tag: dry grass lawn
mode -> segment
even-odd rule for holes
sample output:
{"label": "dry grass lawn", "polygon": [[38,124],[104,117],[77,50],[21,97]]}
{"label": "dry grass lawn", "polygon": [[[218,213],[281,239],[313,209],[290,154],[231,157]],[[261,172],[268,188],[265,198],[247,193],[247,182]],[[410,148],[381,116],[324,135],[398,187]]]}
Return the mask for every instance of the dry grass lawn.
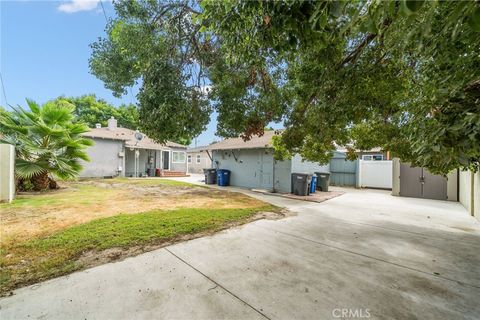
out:
{"label": "dry grass lawn", "polygon": [[61,189],[56,191],[42,194],[19,195],[13,204],[0,204],[1,217],[0,232],[3,244],[29,239],[33,237],[46,235],[73,225],[84,223],[100,218],[113,216],[119,214],[133,214],[157,209],[168,210],[182,208],[213,208],[217,209],[252,208],[265,204],[260,201],[242,194],[212,189],[167,179],[113,179],[111,180],[96,180],[68,183],[63,183]]}
{"label": "dry grass lawn", "polygon": [[11,204],[0,204],[0,227],[1,237],[0,260],[0,296],[15,288],[69,273],[74,271],[148,251],[170,243],[204,235],[266,216],[280,217],[278,208],[242,194],[198,186],[166,179],[114,179],[110,180],[95,180],[65,183],[59,191],[21,195]]}

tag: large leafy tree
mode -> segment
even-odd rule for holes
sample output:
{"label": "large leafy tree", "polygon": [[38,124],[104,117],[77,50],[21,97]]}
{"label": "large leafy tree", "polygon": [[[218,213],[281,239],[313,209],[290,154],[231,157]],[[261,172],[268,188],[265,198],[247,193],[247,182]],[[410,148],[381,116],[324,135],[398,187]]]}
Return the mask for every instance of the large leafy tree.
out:
{"label": "large leafy tree", "polygon": [[[300,153],[308,160],[326,162],[337,143],[361,149],[379,146],[414,164],[428,167],[432,172],[445,173],[458,166],[478,170],[480,155],[480,5],[477,1],[302,1],[225,1],[205,0],[198,3],[187,1],[132,1],[115,2],[118,17],[107,25],[107,38],[94,43],[90,63],[92,72],[117,94],[122,94],[128,86],[138,82],[143,86],[139,95],[140,111],[146,131],[158,140],[170,139],[179,135],[196,135],[203,129],[212,110],[218,113],[218,134],[224,136],[243,135],[246,140],[253,134],[262,134],[266,124],[272,121],[283,121],[286,129],[275,144],[282,153]],[[201,88],[206,85],[211,88],[207,96]]]}
{"label": "large leafy tree", "polygon": [[67,179],[76,178],[82,169],[80,160],[89,161],[85,149],[93,144],[91,139],[83,138],[82,134],[88,131],[88,127],[81,122],[74,123],[74,106],[66,102],[60,103],[49,102],[42,106],[28,99],[29,110],[18,107],[9,112],[4,110],[0,114],[0,132],[2,137],[0,142],[14,145],[16,150],[15,175],[22,181],[27,181],[33,185],[34,190],[43,190],[56,185],[54,178]]}
{"label": "large leafy tree", "polygon": [[138,111],[135,105],[131,104],[123,104],[118,107],[115,107],[104,100],[95,96],[94,94],[90,94],[77,97],[59,97],[51,102],[57,104],[61,104],[67,102],[75,106],[74,113],[75,117],[75,121],[84,123],[93,128],[98,123],[103,126],[107,126],[107,122],[113,115],[117,120],[119,125],[123,127],[135,130],[139,127]]}

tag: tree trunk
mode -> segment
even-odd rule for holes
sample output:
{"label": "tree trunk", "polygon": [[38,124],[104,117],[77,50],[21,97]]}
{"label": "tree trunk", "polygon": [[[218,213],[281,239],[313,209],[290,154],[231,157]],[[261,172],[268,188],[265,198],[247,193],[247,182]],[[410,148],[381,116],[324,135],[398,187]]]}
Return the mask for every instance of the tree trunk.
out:
{"label": "tree trunk", "polygon": [[59,187],[57,183],[54,179],[50,178],[49,179],[49,189],[59,189]]}
{"label": "tree trunk", "polygon": [[50,178],[49,180],[48,172],[44,172],[44,173],[39,174],[32,177],[32,181],[34,188],[35,191],[40,191],[45,190],[49,188]]}

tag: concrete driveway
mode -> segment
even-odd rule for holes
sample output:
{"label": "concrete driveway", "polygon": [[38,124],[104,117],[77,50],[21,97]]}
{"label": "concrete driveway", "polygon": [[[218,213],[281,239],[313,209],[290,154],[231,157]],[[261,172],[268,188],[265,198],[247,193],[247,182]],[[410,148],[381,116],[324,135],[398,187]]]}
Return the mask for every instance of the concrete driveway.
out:
{"label": "concrete driveway", "polygon": [[393,197],[384,191],[352,190],[343,195],[323,203],[313,203],[257,194],[252,195],[275,204],[287,207],[298,215],[280,220],[261,220],[211,236],[174,245],[122,261],[101,266],[17,290],[13,296],[0,300],[0,319],[9,319],[336,319],[342,318],[385,319],[478,319],[480,314],[480,224],[457,203]]}

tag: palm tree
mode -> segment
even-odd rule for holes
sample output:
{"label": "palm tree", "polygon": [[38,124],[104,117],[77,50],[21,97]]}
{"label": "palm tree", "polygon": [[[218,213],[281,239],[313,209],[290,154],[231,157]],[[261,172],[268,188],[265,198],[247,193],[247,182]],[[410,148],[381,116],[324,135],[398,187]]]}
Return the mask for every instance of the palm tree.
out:
{"label": "palm tree", "polygon": [[20,107],[14,108],[12,112],[0,112],[1,137],[0,142],[14,145],[16,150],[16,157],[15,170],[17,178],[30,181],[33,185],[34,190],[45,190],[51,185],[56,186],[54,176],[64,180],[76,178],[82,169],[80,160],[89,161],[85,148],[94,144],[92,140],[82,137],[82,134],[90,130],[84,123],[71,123],[74,117],[73,113],[75,106],[67,102],[57,103],[50,102],[40,106],[33,101],[26,99],[30,112]]}

